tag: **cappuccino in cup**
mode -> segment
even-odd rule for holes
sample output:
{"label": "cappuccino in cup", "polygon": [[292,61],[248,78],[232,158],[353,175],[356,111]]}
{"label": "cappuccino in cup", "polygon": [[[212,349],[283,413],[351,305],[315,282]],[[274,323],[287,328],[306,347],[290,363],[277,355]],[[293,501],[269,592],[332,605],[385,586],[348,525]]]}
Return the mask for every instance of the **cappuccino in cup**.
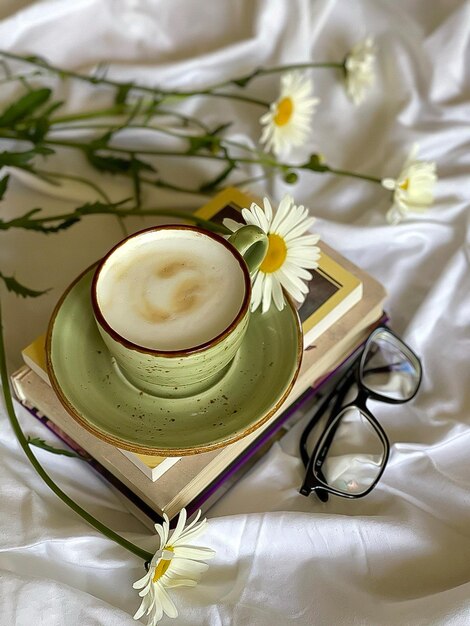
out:
{"label": "cappuccino in cup", "polygon": [[179,231],[162,229],[133,238],[118,248],[102,269],[97,287],[97,302],[104,317],[112,328],[130,342],[142,347],[160,351],[177,351],[194,348],[217,337],[232,323],[241,309],[246,290],[244,273],[239,261],[230,250],[209,236],[197,231],[183,229]]}
{"label": "cappuccino in cup", "polygon": [[227,240],[220,236],[192,226],[172,225],[147,229],[129,237],[112,249],[98,265],[93,278],[91,297],[94,317],[103,340],[121,372],[128,381],[140,390],[164,397],[181,397],[202,392],[215,383],[224,375],[242,343],[250,318],[251,282],[250,273],[256,271],[263,260],[268,246],[267,235],[255,225],[243,226]]}

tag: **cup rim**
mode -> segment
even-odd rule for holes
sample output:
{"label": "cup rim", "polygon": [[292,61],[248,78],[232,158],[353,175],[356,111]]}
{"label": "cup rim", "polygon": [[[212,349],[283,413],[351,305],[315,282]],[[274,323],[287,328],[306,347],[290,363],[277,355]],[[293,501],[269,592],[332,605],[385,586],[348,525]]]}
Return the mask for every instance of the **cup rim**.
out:
{"label": "cup rim", "polygon": [[[132,234],[122,240],[109,250],[107,254],[99,261],[93,276],[91,287],[91,304],[96,321],[111,338],[126,348],[137,352],[154,356],[173,357],[186,356],[202,352],[224,340],[234,329],[245,316],[248,310],[251,299],[251,278],[246,264],[240,252],[219,234],[201,228],[196,226],[180,224],[165,224],[143,229]],[[245,288],[244,297],[240,309],[234,319],[223,331],[213,338],[196,346],[178,350],[160,350],[146,347],[133,342],[125,338],[110,325],[105,318],[98,303],[97,286],[101,271],[108,260],[117,250],[131,240],[149,232],[159,232],[166,230],[187,230],[207,236],[221,244],[234,256],[240,266],[244,278]]]}

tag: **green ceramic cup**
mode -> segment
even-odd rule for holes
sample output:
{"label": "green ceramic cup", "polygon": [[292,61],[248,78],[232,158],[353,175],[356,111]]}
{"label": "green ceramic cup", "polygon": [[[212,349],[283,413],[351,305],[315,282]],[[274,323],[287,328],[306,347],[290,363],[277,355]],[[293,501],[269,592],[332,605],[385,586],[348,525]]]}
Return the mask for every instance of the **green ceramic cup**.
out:
{"label": "green ceramic cup", "polygon": [[[251,275],[258,269],[266,254],[268,243],[266,234],[256,226],[244,226],[226,240],[221,236],[195,227],[183,225],[166,225],[140,231],[117,244],[99,263],[92,280],[91,295],[93,313],[100,333],[120,372],[130,384],[142,391],[161,397],[174,398],[195,395],[209,388],[221,379],[230,366],[243,340],[250,319]],[[185,246],[189,252],[194,241],[202,241],[209,251],[222,246],[217,252],[223,255],[229,253],[231,273],[227,280],[238,285],[233,318],[217,335],[197,345],[190,345],[173,349],[157,349],[147,347],[130,339],[126,330],[113,328],[102,294],[106,293],[108,277],[123,261],[131,263],[136,245],[151,244],[157,258],[162,245],[181,245],[181,237],[185,238]],[[217,289],[217,285],[211,285],[211,289]]]}

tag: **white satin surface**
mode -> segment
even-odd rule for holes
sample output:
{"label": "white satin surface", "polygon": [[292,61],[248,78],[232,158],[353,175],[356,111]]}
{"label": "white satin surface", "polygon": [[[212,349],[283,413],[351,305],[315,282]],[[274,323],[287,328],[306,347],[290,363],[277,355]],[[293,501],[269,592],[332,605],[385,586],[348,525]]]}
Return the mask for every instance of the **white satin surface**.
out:
{"label": "white satin surface", "polygon": [[[325,504],[298,494],[304,471],[297,450],[301,424],[292,429],[255,468],[210,510],[208,531],[200,541],[218,551],[199,587],[172,592],[181,615],[161,623],[188,625],[463,626],[470,624],[470,283],[469,260],[470,75],[469,68],[470,5],[466,0],[410,1],[246,0],[201,3],[188,0],[81,0],[14,3],[10,0],[0,7],[0,47],[16,52],[43,55],[52,63],[85,73],[107,63],[109,77],[189,90],[243,75],[258,67],[312,60],[340,60],[355,42],[369,34],[375,37],[379,51],[376,83],[367,100],[357,109],[349,102],[336,75],[327,69],[314,72],[315,91],[322,101],[315,116],[314,130],[305,152],[321,151],[331,165],[383,177],[397,175],[412,143],[418,140],[422,159],[436,161],[439,177],[434,208],[393,228],[384,222],[391,198],[380,186],[357,180],[303,172],[295,188],[276,180],[256,185],[253,189],[278,201],[287,190],[310,208],[323,239],[383,282],[389,293],[386,305],[395,329],[422,358],[424,374],[421,390],[412,404],[373,407],[391,441],[391,458],[379,486],[367,497],[353,502],[333,497]],[[144,574],[140,560],[100,535],[63,504],[39,479],[17,444],[2,407],[0,453],[0,626],[107,626],[130,626],[140,601],[131,583]],[[19,230],[0,233],[0,271],[36,288],[53,288],[43,298],[23,300],[1,289],[10,368],[20,365],[20,349],[44,329],[57,298],[71,280],[123,236],[118,223],[105,217],[88,217],[64,233],[48,236]],[[138,544],[155,550],[159,543],[126,509],[119,497],[83,462],[38,451],[38,458],[66,492],[99,519]],[[228,136],[255,143],[259,137],[258,108],[246,104],[199,97],[184,106],[212,123],[235,121]],[[54,198],[14,180],[1,208],[2,220],[38,205],[51,214],[74,208],[89,192],[71,186]],[[160,166],[167,179],[190,185],[213,172],[205,161],[169,159]],[[68,81],[61,89],[75,111],[108,99],[106,91]],[[196,207],[205,198],[146,189],[145,206]],[[66,152],[49,160],[47,167],[97,176],[79,160]],[[251,92],[269,100],[276,98],[278,78],[272,76],[252,83]],[[106,175],[100,180],[115,200],[129,192],[128,184]],[[20,410],[21,423],[28,434],[45,437],[44,429]],[[128,222],[129,232],[155,223],[136,219]],[[245,167],[239,178],[260,174],[257,169]]]}

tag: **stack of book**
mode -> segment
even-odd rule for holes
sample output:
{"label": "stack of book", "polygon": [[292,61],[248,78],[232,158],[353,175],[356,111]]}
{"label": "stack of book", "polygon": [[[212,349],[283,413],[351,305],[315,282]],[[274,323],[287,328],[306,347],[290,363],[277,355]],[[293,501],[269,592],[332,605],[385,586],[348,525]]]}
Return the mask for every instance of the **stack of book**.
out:
{"label": "stack of book", "polygon": [[[284,405],[262,426],[242,439],[213,451],[182,457],[150,457],[119,449],[97,438],[75,421],[58,400],[50,384],[45,363],[44,337],[40,337],[23,350],[24,366],[12,375],[12,383],[18,399],[31,413],[82,457],[120,493],[131,510],[145,523],[158,523],[165,512],[172,520],[184,506],[190,515],[199,508],[205,510],[242,476],[283,432],[285,428],[302,417],[315,402],[319,391],[330,378],[355,355],[373,328],[384,320],[383,305],[386,294],[381,284],[324,243],[320,243],[321,253],[319,265],[309,286],[309,293],[299,312],[304,332],[304,350],[302,364],[297,380]],[[252,199],[235,189],[227,189],[196,213],[203,218],[215,220],[237,216],[241,207],[250,205]]]}

